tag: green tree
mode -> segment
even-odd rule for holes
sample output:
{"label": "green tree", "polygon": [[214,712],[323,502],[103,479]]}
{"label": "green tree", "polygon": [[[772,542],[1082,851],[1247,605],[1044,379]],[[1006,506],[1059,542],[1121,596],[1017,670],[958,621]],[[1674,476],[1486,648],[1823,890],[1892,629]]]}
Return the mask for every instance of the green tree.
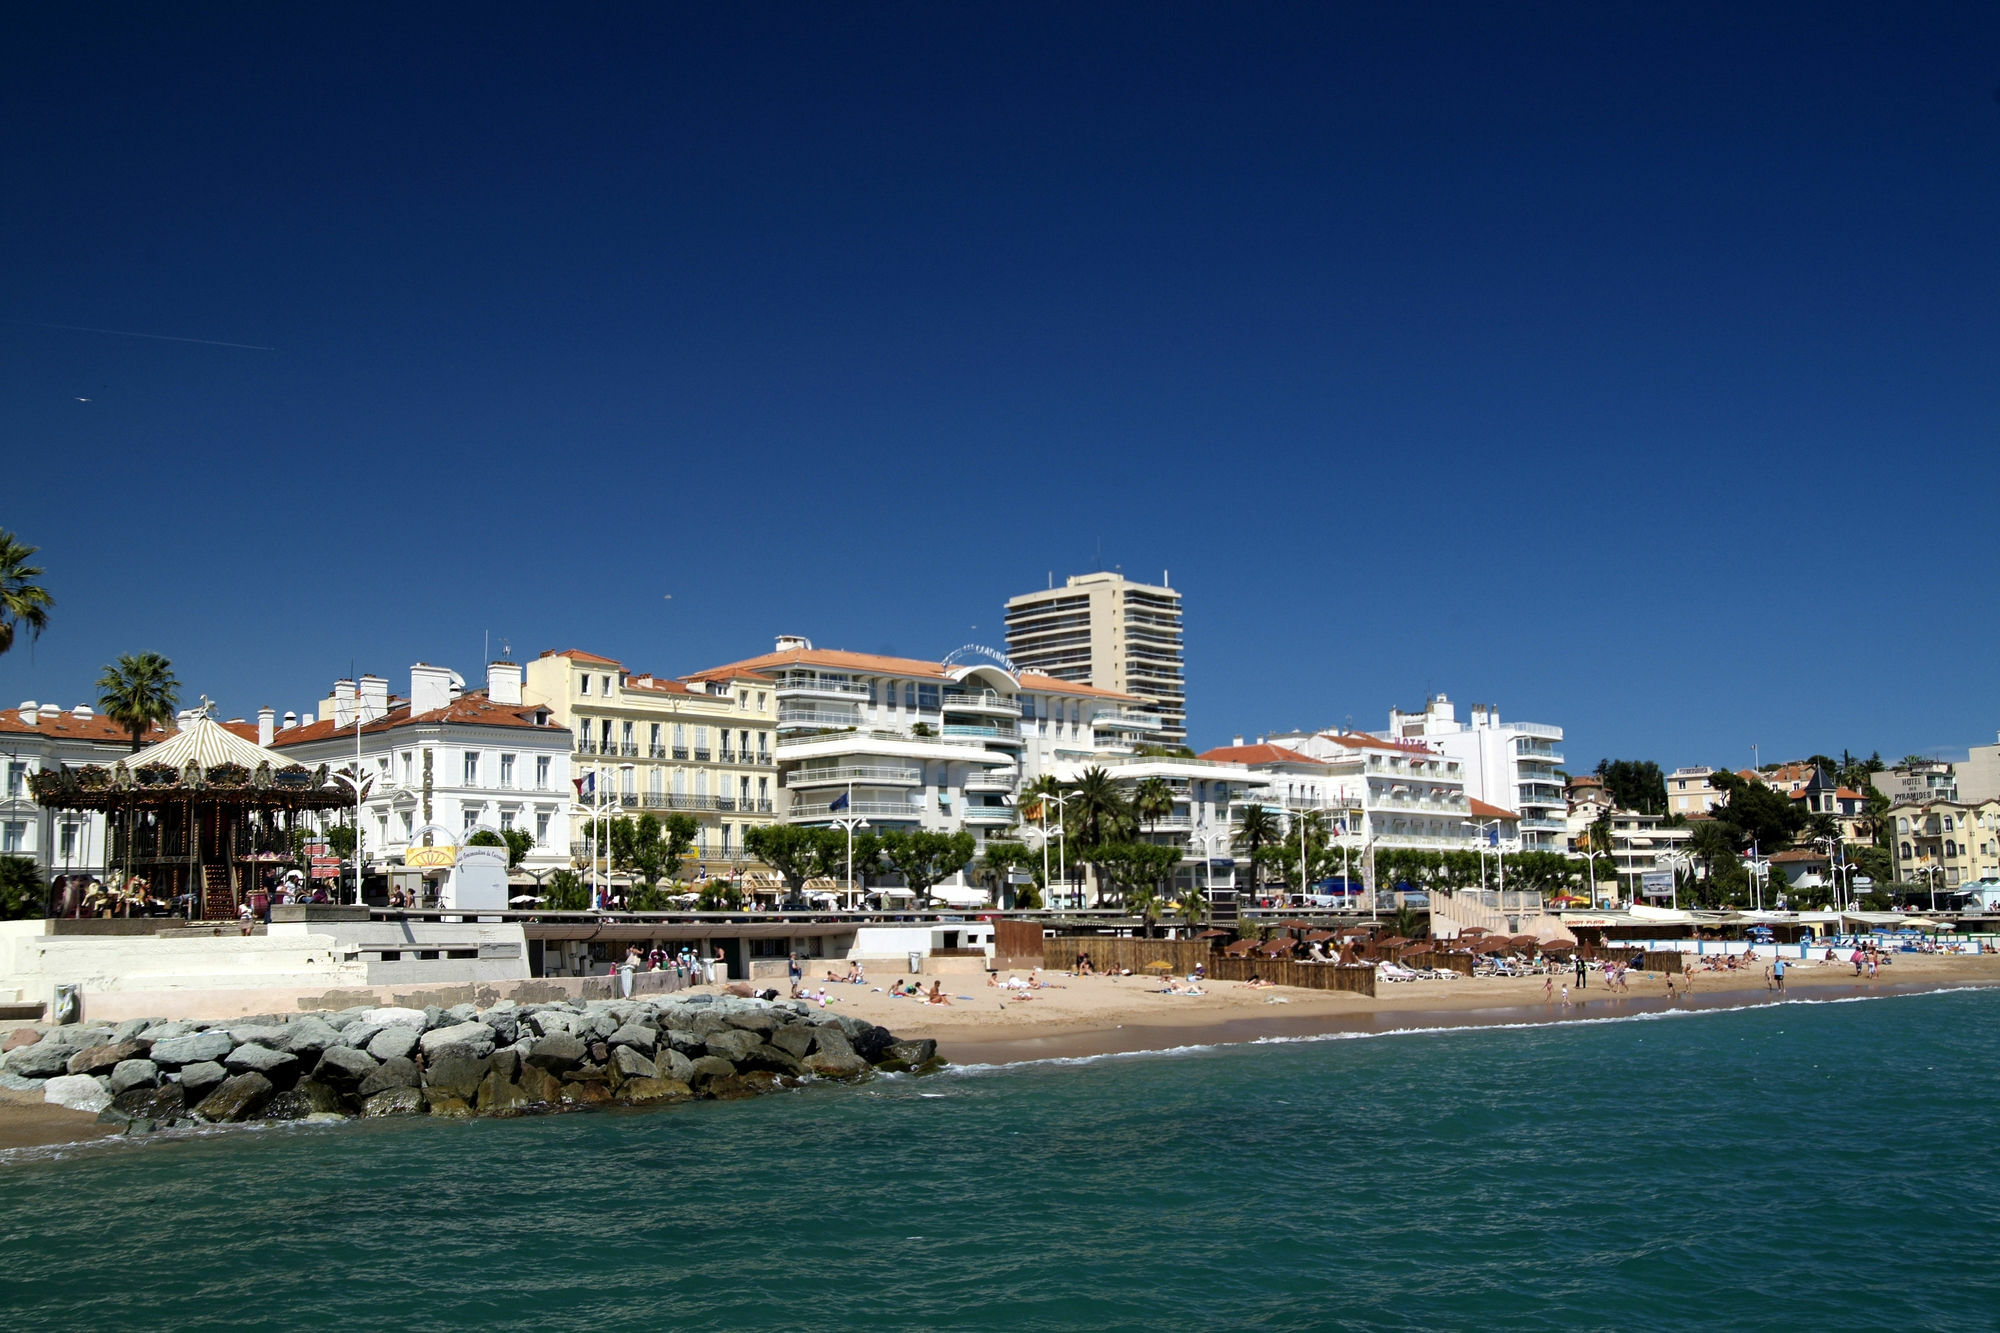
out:
{"label": "green tree", "polygon": [[1389,922],[1393,933],[1412,940],[1426,938],[1429,933],[1429,914],[1407,905],[1396,908]]}
{"label": "green tree", "polygon": [[544,906],[549,910],[568,911],[586,910],[590,905],[590,889],[574,870],[560,869],[549,875],[542,887],[541,894]]}
{"label": "green tree", "polygon": [[[855,885],[864,891],[869,887],[871,876],[879,871],[882,858],[882,846],[881,835],[872,831],[858,831],[854,833],[852,844],[852,872]],[[843,845],[841,877],[846,879],[847,867],[846,849]]]}
{"label": "green tree", "polygon": [[30,858],[15,856],[0,857],[0,918],[8,920],[38,918],[46,914],[47,885],[42,881],[36,862]]}
{"label": "green tree", "polygon": [[1714,821],[1731,831],[1739,852],[1754,845],[1762,855],[1789,847],[1804,825],[1806,816],[1788,796],[1760,782],[1751,782],[1724,770],[1718,770],[1709,781],[1726,792],[1726,802],[1713,811]]}
{"label": "green tree", "polygon": [[1170,817],[1175,809],[1175,793],[1167,781],[1159,776],[1142,779],[1137,785],[1130,803],[1135,817],[1149,829],[1159,820]]}
{"label": "green tree", "polygon": [[1131,805],[1108,772],[1100,767],[1091,767],[1085,771],[1071,793],[1066,809],[1069,836],[1084,855],[1096,847],[1128,837],[1133,830],[1135,822]]}
{"label": "green tree", "polygon": [[26,626],[33,640],[46,628],[49,610],[54,604],[54,599],[38,582],[45,570],[27,563],[40,548],[24,545],[14,533],[0,530],[0,654],[6,653],[13,645],[17,628]]}
{"label": "green tree", "polygon": [[1181,891],[1172,905],[1175,912],[1189,928],[1203,924],[1208,918],[1208,904],[1206,895],[1202,888],[1192,883]]}
{"label": "green tree", "polygon": [[882,834],[883,855],[890,867],[901,876],[920,904],[928,897],[931,888],[945,878],[962,869],[972,860],[977,842],[971,833],[963,832],[949,834],[920,830],[911,832],[893,831]]}
{"label": "green tree", "polygon": [[1293,817],[1281,843],[1269,853],[1269,863],[1280,875],[1289,890],[1304,893],[1310,885],[1326,878],[1340,867],[1343,855],[1334,844],[1324,815],[1316,811],[1300,812]]}
{"label": "green tree", "polygon": [[1094,854],[1108,885],[1121,903],[1129,907],[1137,906],[1137,895],[1144,893],[1150,931],[1150,913],[1156,913],[1164,900],[1160,885],[1174,872],[1181,859],[1181,848],[1132,840],[1101,844]]}
{"label": "green tree", "polygon": [[173,719],[178,701],[179,683],[173,674],[170,661],[159,653],[122,654],[114,665],[106,666],[95,684],[99,694],[98,705],[105,715],[128,732],[134,753],[140,749],[144,733],[154,725],[164,725]]}
{"label": "green tree", "polygon": [[621,817],[611,822],[609,843],[614,867],[631,872],[642,887],[652,889],[677,866],[686,846],[675,846],[679,839],[670,839],[666,825],[678,820],[685,821],[686,843],[691,846],[694,820],[685,814],[670,815],[665,823],[650,811],[634,819]]}
{"label": "green tree", "polygon": [[327,828],[324,839],[330,854],[343,859],[350,859],[354,855],[356,843],[355,832],[351,824],[339,823]]}
{"label": "green tree", "polygon": [[801,895],[806,880],[825,873],[829,864],[845,860],[846,836],[838,830],[793,825],[775,824],[745,828],[743,840],[745,850],[773,868],[785,882],[789,897]]}
{"label": "green tree", "polygon": [[1243,808],[1232,836],[1232,845],[1249,870],[1249,890],[1254,895],[1262,884],[1262,873],[1272,844],[1278,843],[1282,836],[1277,819],[1263,804],[1253,804]]}
{"label": "green tree", "polygon": [[1653,815],[1665,814],[1668,806],[1665,778],[1658,764],[1654,761],[1600,760],[1595,772],[1604,781],[1607,792],[1617,808]]}

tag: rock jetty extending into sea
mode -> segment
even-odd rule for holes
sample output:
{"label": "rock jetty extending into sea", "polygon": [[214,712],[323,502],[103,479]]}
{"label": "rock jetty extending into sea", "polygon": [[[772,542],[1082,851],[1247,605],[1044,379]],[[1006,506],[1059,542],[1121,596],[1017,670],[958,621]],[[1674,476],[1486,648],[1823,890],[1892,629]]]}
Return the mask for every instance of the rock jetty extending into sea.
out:
{"label": "rock jetty extending into sea", "polygon": [[597,1107],[747,1097],[799,1086],[811,1080],[861,1081],[881,1072],[928,1072],[942,1066],[933,1040],[901,1040],[884,1028],[798,1003],[697,994],[670,998],[429,1008],[381,1007],[215,1021],[136,1019],[110,1026],[79,1025],[10,1034],[0,1066],[0,1087],[41,1091],[49,1103],[89,1112],[136,1135],[183,1124],[418,1115],[515,1115]]}

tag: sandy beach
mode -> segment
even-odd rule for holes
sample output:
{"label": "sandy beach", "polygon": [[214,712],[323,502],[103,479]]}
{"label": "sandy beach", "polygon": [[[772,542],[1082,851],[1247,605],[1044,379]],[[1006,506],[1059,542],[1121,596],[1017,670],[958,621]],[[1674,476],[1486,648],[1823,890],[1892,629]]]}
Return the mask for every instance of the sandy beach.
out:
{"label": "sandy beach", "polygon": [[[1610,990],[1594,971],[1580,992],[1565,973],[1545,996],[1543,977],[1482,977],[1381,984],[1378,996],[1210,981],[1203,995],[1168,994],[1159,978],[1040,974],[1044,988],[1020,993],[989,986],[980,974],[942,978],[949,1005],[889,994],[895,976],[873,976],[867,984],[825,984],[828,1008],[887,1027],[901,1037],[929,1037],[939,1041],[940,1053],[955,1064],[995,1064],[1332,1033],[1575,1021],[1636,1014],[1670,1008],[1725,1008],[1793,1000],[1908,993],[1970,985],[2000,985],[2000,956],[1898,955],[1877,980],[1857,979],[1848,963],[1790,963],[1783,997],[1769,990],[1762,969],[1734,973],[1696,972],[1691,993],[1669,1000],[1662,973],[1632,974],[1628,990]],[[92,1115],[48,1105],[33,1093],[0,1090],[0,1151],[83,1142],[115,1134]],[[1563,983],[1571,984],[1568,1006],[1560,1002]]]}

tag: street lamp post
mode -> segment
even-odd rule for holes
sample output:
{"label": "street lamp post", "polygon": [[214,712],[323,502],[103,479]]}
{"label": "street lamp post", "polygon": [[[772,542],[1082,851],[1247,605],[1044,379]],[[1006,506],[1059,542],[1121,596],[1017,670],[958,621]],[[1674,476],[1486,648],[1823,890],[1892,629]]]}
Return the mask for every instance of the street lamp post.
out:
{"label": "street lamp post", "polygon": [[1047,850],[1048,834],[1046,815],[1049,806],[1052,802],[1058,810],[1058,876],[1066,882],[1066,836],[1062,812],[1068,800],[1077,796],[1074,792],[1062,794],[1043,792],[1037,798],[1042,835],[1044,868],[1044,883],[1049,882]]}
{"label": "street lamp post", "polygon": [[[1500,820],[1489,820],[1485,821],[1469,821],[1471,827],[1480,832],[1489,827],[1494,829],[1493,845],[1498,849],[1500,824]],[[1477,847],[1480,860],[1480,885],[1482,894],[1486,889],[1485,871],[1485,854],[1487,843],[1482,840]]]}
{"label": "street lamp post", "polygon": [[851,899],[854,892],[853,865],[853,842],[855,829],[869,827],[868,822],[854,813],[853,796],[853,784],[850,779],[847,793],[848,799],[845,805],[847,817],[833,820],[832,824],[846,831],[846,875],[847,891]]}

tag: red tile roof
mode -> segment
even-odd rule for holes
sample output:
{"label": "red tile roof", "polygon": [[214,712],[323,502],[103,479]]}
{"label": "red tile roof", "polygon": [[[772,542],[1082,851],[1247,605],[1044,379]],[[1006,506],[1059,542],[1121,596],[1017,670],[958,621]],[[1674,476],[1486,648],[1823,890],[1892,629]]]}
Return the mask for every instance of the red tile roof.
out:
{"label": "red tile roof", "polygon": [[[388,714],[361,726],[362,735],[375,734],[410,725],[448,725],[453,724],[525,728],[541,730],[567,730],[554,723],[538,724],[534,720],[536,713],[548,711],[546,705],[505,705],[493,703],[483,691],[469,693],[441,708],[414,716],[410,715],[407,704],[392,707]],[[311,724],[278,731],[272,744],[273,749],[354,734],[352,722],[342,725],[333,719],[322,719]]]}
{"label": "red tile roof", "polygon": [[1198,757],[1205,760],[1249,765],[1291,763],[1326,766],[1326,762],[1284,747],[1265,743],[1251,745],[1220,747],[1201,753]]}
{"label": "red tile roof", "polygon": [[567,650],[547,650],[539,655],[544,658],[552,656],[564,657],[581,662],[587,662],[612,666],[618,666],[622,664],[617,660],[576,649]]}
{"label": "red tile roof", "polygon": [[[124,728],[99,712],[81,718],[68,711],[53,717],[39,717],[34,723],[24,722],[19,708],[10,708],[0,713],[0,734],[43,735],[71,741],[106,741],[130,745],[130,735]],[[142,744],[151,744],[166,738],[170,734],[155,725],[142,738]]]}
{"label": "red tile roof", "polygon": [[1518,821],[1520,817],[1519,813],[1486,803],[1476,798],[1469,798],[1470,812],[1474,815],[1487,820],[1497,819],[1505,821]]}
{"label": "red tile roof", "polygon": [[1362,732],[1328,732],[1319,733],[1321,738],[1350,748],[1365,749],[1377,749],[1399,754],[1430,753],[1429,749],[1419,743],[1401,744],[1384,740]]}

